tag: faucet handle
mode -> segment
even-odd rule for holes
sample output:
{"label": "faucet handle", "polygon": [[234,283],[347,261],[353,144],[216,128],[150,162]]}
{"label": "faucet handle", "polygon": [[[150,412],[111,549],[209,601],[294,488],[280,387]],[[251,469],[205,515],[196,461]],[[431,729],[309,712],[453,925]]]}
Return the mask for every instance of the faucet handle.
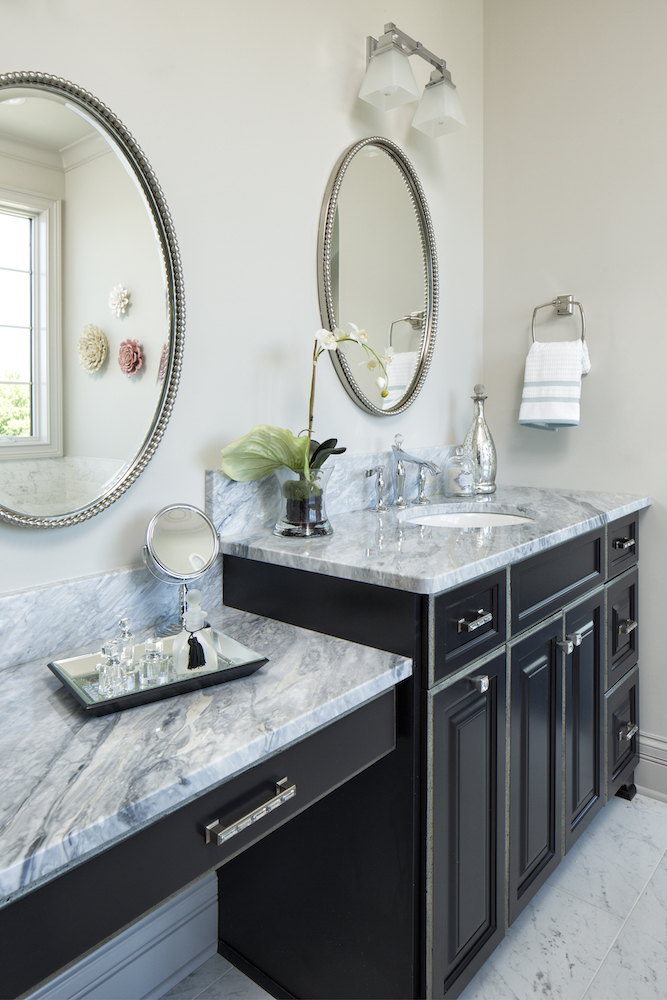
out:
{"label": "faucet handle", "polygon": [[384,466],[379,466],[366,471],[365,476],[368,478],[377,475],[377,505],[373,509],[379,512],[384,512],[388,510],[388,508],[384,501],[384,489],[385,485],[384,472]]}

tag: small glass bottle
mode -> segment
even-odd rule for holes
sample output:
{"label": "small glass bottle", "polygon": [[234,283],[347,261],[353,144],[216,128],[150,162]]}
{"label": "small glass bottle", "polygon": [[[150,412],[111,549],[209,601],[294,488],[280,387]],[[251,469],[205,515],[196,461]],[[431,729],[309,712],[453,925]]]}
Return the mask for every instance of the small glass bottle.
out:
{"label": "small glass bottle", "polygon": [[484,384],[476,384],[474,388],[473,400],[475,404],[474,416],[463,443],[463,451],[473,459],[475,470],[475,492],[479,494],[490,494],[496,491],[495,479],[497,466],[496,452],[493,440],[484,416],[484,402],[487,398],[484,394]]}
{"label": "small glass bottle", "polygon": [[218,669],[218,657],[210,632],[210,628],[206,627],[206,614],[200,606],[201,592],[193,588],[186,595],[186,611],[184,617],[184,629],[174,639],[172,650],[173,662],[175,673],[181,677],[189,674],[196,669]]}
{"label": "small glass bottle", "polygon": [[134,660],[134,644],[135,638],[130,628],[130,619],[127,617],[121,617],[119,621],[120,632],[113,640],[119,644],[120,650],[120,661],[123,666],[132,665]]}
{"label": "small glass bottle", "polygon": [[444,492],[447,497],[466,497],[475,495],[475,473],[473,459],[464,453],[462,446],[457,446],[453,454],[446,460],[444,471]]}
{"label": "small glass bottle", "polygon": [[154,636],[145,641],[145,651],[139,662],[139,684],[141,688],[153,687],[168,682],[168,658],[163,653],[163,642]]}
{"label": "small glass bottle", "polygon": [[100,695],[104,699],[110,698],[122,693],[122,680],[123,672],[121,667],[119,655],[120,651],[118,644],[113,641],[102,647],[102,661],[95,666],[99,674],[98,686]]}

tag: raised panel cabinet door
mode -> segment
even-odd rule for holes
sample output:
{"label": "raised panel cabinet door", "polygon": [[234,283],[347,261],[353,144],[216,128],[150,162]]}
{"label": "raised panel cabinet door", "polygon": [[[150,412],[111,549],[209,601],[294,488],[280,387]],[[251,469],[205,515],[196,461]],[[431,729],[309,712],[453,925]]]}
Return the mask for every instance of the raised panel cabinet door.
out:
{"label": "raised panel cabinet door", "polygon": [[505,731],[505,657],[503,653],[452,685],[427,698],[430,736],[429,789],[433,831],[430,852],[431,891],[426,890],[431,907],[432,997],[456,997],[504,936],[504,874],[505,866],[504,807]]}
{"label": "raised panel cabinet door", "polygon": [[573,643],[573,650],[565,657],[566,689],[565,774],[565,851],[569,849],[603,805],[602,742],[602,701],[604,689],[603,634],[604,608],[604,590],[567,612],[565,622],[566,638]]}
{"label": "raised panel cabinet door", "polygon": [[511,737],[510,760],[510,851],[509,918],[511,923],[553,871],[561,859],[562,845],[562,653],[558,645],[562,626],[559,619],[513,646],[511,650]]}

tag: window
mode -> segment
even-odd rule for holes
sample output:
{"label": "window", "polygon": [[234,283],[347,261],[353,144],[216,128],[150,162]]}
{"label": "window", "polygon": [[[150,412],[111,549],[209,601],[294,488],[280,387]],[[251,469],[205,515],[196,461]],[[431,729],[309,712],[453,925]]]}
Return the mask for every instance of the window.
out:
{"label": "window", "polygon": [[62,454],[62,441],[60,339],[60,285],[59,236],[60,202],[0,188],[0,460],[8,458],[55,456]]}

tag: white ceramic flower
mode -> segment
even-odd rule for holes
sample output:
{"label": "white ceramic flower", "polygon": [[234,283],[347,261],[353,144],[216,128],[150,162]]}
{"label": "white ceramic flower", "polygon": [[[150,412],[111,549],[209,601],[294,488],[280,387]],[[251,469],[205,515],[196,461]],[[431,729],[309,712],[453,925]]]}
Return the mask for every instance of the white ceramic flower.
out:
{"label": "white ceramic flower", "polygon": [[109,306],[111,311],[118,317],[124,314],[129,305],[130,293],[120,284],[113,288],[109,295]]}
{"label": "white ceramic flower", "polygon": [[324,329],[321,329],[316,335],[316,339],[321,348],[332,351],[337,349],[336,331],[332,332]]}
{"label": "white ceramic flower", "polygon": [[78,352],[79,362],[84,371],[91,373],[97,371],[103,364],[106,359],[108,351],[108,344],[106,336],[98,327],[92,324],[87,324],[78,342]]}

